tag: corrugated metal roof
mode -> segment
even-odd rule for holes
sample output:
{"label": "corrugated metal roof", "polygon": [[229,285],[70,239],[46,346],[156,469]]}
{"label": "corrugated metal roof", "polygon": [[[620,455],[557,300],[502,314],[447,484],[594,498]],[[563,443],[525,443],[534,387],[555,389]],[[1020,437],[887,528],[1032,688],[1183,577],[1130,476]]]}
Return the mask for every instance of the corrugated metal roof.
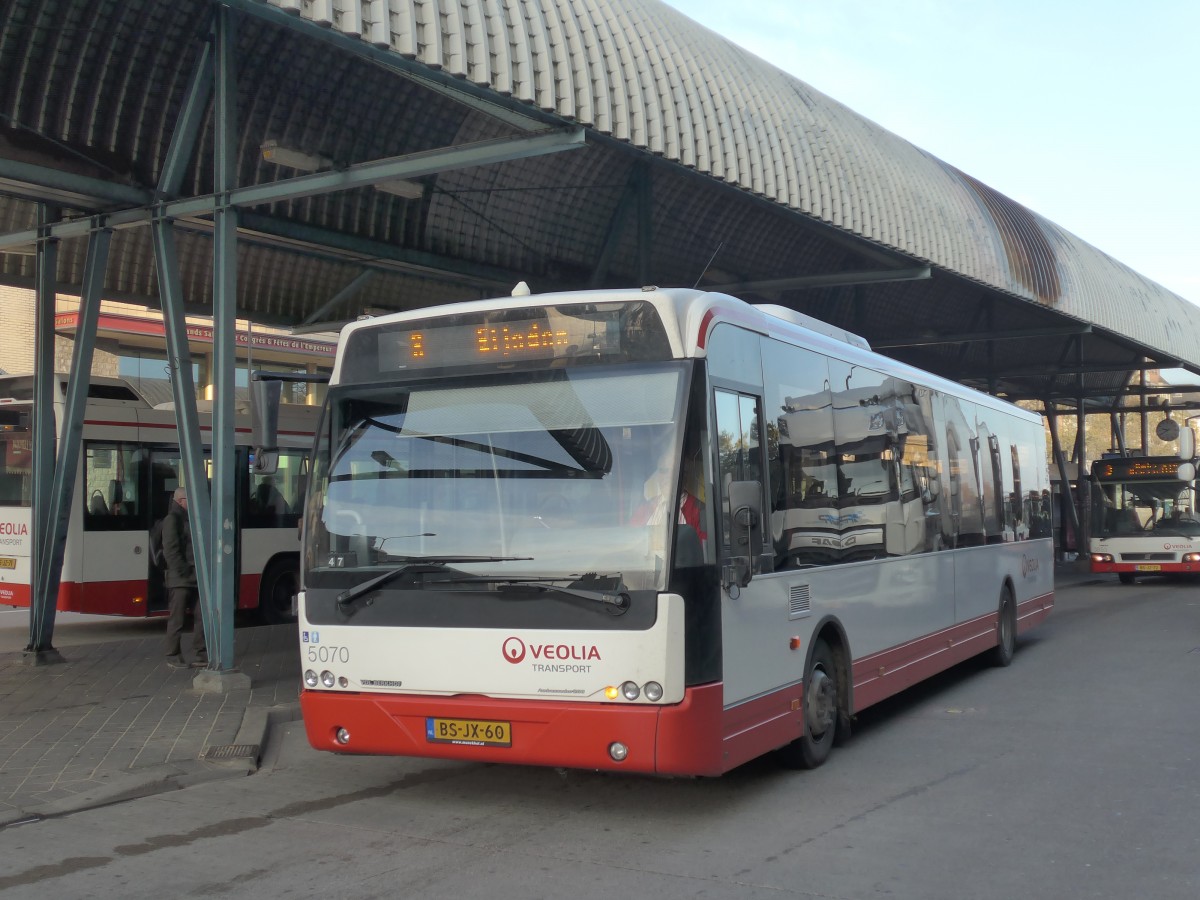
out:
{"label": "corrugated metal roof", "polygon": [[[755,281],[922,262],[936,267],[931,282],[757,292],[755,297],[789,304],[877,340],[931,328],[948,335],[1003,328],[1032,330],[1067,320],[1097,325],[1093,334],[984,345],[898,350],[909,361],[982,385],[1029,391],[1079,388],[1068,374],[1020,375],[1021,370],[1087,358],[1090,388],[1118,387],[1145,351],[1171,357],[1200,370],[1200,335],[1195,307],[1039,216],[654,0],[227,0],[245,15],[238,24],[239,185],[264,184],[295,174],[265,161],[257,148],[266,138],[322,155],[342,165],[517,134],[523,112],[539,123],[576,122],[591,129],[586,150],[429,175],[422,198],[404,199],[367,188],[262,205],[242,214],[240,314],[274,322],[300,321],[369,267],[379,273],[335,313],[349,319],[366,308],[399,309],[490,294],[521,278],[545,290],[636,282],[640,249],[649,248],[649,276],[660,285],[692,285],[709,263],[708,281]],[[212,12],[209,0],[0,0],[0,159],[18,160],[151,193],[156,184]],[[154,298],[158,287],[145,228],[117,232],[105,287],[114,298]],[[184,222],[179,242],[184,295],[198,312],[211,300],[210,246],[204,217]],[[38,190],[13,179],[0,183],[0,234],[32,228]],[[184,179],[183,197],[212,191],[211,109]],[[639,233],[629,195],[642,170],[653,194],[649,233]],[[84,264],[83,241],[66,241],[60,252],[60,279],[78,284]],[[0,253],[0,280],[30,283],[31,257]]]}
{"label": "corrugated metal roof", "polygon": [[1171,324],[1195,321],[1195,307],[1029,210],[655,0],[424,0],[392,0],[360,6],[375,13],[375,20],[337,14],[336,5],[297,0],[269,0],[274,5],[368,41],[385,42],[397,52],[580,123],[915,258],[1113,330],[1192,362],[1200,361],[1194,326],[1181,332]]}

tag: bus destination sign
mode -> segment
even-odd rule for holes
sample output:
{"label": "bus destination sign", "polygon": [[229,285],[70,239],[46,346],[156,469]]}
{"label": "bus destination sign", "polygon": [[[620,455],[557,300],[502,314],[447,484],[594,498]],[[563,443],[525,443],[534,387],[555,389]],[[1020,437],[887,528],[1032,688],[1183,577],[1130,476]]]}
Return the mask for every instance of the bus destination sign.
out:
{"label": "bus destination sign", "polygon": [[525,320],[499,324],[426,327],[388,332],[380,347],[382,368],[393,369],[456,366],[488,362],[513,361],[523,359],[550,359],[565,354],[568,347],[575,343],[565,329],[549,327],[545,321]]}
{"label": "bus destination sign", "polygon": [[653,304],[641,299],[597,304],[538,305],[488,310],[467,310],[445,315],[372,324],[349,333],[340,354],[339,383],[363,383],[403,373],[435,370],[522,365],[551,367],[562,365],[672,359],[672,346],[660,315]]}
{"label": "bus destination sign", "polygon": [[1094,473],[1097,478],[1115,481],[1153,479],[1176,479],[1180,477],[1180,468],[1184,461],[1172,458],[1115,458],[1097,461],[1094,465]]}

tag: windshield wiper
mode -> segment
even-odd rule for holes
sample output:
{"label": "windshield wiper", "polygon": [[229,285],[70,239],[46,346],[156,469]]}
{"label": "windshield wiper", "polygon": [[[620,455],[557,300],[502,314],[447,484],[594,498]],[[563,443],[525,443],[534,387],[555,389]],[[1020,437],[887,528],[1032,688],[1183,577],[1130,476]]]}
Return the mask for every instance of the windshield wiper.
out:
{"label": "windshield wiper", "polygon": [[517,561],[531,560],[531,557],[485,556],[459,555],[461,556],[434,556],[410,557],[400,565],[352,587],[338,594],[336,598],[338,604],[343,610],[356,600],[404,574],[427,566],[437,570],[451,564],[483,562]]}
{"label": "windshield wiper", "polygon": [[574,585],[562,585],[543,578],[502,577],[482,575],[451,579],[447,579],[447,583],[479,584],[491,584],[500,587],[520,589],[526,588],[545,593],[551,593],[573,597],[604,605],[616,614],[622,614],[630,608],[632,600],[628,592],[622,589],[624,585],[612,590],[596,590],[575,586],[583,582],[596,581],[600,579],[580,579],[576,576],[570,576]]}

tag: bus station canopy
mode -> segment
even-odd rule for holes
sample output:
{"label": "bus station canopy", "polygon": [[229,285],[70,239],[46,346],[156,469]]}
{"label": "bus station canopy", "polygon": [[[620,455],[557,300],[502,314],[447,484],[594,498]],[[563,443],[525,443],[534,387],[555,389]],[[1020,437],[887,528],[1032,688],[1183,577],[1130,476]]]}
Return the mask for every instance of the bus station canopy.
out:
{"label": "bus station canopy", "polygon": [[[84,283],[88,234],[112,229],[103,296],[155,306],[160,302],[149,223],[164,216],[175,223],[183,300],[188,313],[212,311],[214,208],[229,203],[238,210],[237,315],[258,322],[314,331],[364,315],[503,294],[523,280],[536,291],[640,285],[697,286],[794,308],[862,335],[880,352],[1008,398],[1108,409],[1145,367],[1200,370],[1200,316],[1191,304],[1037,214],[654,0],[223,0],[236,26],[232,53],[217,54],[210,36],[216,3],[206,0],[0,0],[0,282],[33,286],[36,238],[58,238],[58,289],[70,292]],[[214,195],[219,116],[231,120],[236,138],[234,191]],[[236,77],[235,110],[215,102],[213,71]]]}

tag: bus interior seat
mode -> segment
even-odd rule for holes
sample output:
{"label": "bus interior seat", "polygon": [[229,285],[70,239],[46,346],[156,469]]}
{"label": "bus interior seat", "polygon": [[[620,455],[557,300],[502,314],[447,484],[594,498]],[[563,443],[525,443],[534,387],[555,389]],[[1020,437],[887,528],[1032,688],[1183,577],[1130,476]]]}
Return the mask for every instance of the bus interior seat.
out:
{"label": "bus interior seat", "polygon": [[92,515],[99,515],[101,516],[109,514],[109,505],[106,501],[102,492],[98,488],[93,490],[89,498],[88,513]]}

